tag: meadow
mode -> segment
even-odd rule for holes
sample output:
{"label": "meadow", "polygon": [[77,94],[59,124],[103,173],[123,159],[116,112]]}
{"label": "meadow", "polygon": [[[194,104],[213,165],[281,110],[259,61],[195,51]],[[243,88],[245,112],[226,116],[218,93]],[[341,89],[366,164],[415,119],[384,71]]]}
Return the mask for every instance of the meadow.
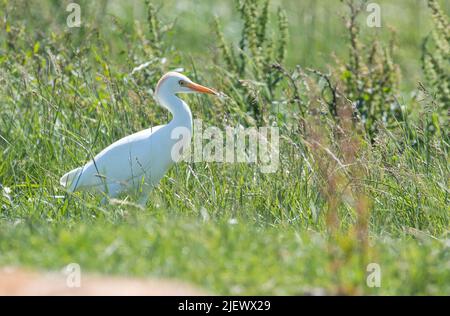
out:
{"label": "meadow", "polygon": [[[44,271],[59,271],[71,263],[78,263],[83,271],[108,275],[172,278],[187,281],[215,294],[248,295],[302,295],[306,294],[387,295],[450,295],[449,150],[450,59],[449,2],[419,0],[377,1],[381,6],[382,28],[368,28],[364,1],[253,1],[77,1],[81,9],[81,27],[68,27],[66,1],[16,1],[2,0],[0,10],[0,266],[15,266]],[[257,163],[182,162],[174,166],[153,192],[145,208],[125,196],[105,205],[100,202],[102,197],[88,193],[67,194],[58,181],[64,173],[80,165],[115,140],[151,126],[168,123],[171,115],[158,106],[151,95],[160,75],[177,68],[197,82],[224,92],[226,99],[195,95],[183,96],[195,117],[212,126],[276,126],[280,133],[279,166],[275,173],[262,173]],[[381,283],[375,286],[368,279],[373,271],[373,263],[381,270]]]}

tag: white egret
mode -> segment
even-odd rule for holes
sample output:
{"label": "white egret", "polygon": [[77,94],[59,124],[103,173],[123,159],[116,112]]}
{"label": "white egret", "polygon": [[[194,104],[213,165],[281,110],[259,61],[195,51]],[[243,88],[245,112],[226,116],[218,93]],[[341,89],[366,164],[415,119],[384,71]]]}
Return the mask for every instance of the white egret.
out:
{"label": "white egret", "polygon": [[173,149],[175,145],[180,145],[180,139],[174,137],[173,131],[178,128],[183,128],[190,134],[186,138],[181,140],[183,148],[187,148],[190,143],[193,122],[190,108],[185,102],[176,96],[177,93],[205,93],[217,95],[216,91],[193,82],[185,76],[176,72],[169,72],[160,79],[155,90],[155,98],[157,102],[171,112],[173,117],[171,121],[166,125],[155,126],[120,139],[107,147],[83,166],[70,171],[60,178],[60,183],[70,192],[80,190],[101,192],[109,197],[117,197],[121,192],[137,193],[140,197],[140,203],[145,203],[152,188],[157,185],[166,172],[174,162]]}

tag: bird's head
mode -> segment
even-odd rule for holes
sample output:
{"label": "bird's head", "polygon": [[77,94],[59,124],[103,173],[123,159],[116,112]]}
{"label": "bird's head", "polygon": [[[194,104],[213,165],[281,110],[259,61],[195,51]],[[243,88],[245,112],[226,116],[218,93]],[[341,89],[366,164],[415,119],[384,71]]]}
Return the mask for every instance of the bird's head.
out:
{"label": "bird's head", "polygon": [[193,82],[189,78],[184,75],[177,72],[168,72],[160,79],[156,87],[156,94],[165,93],[177,94],[178,93],[205,93],[209,94],[218,95],[218,93],[214,90]]}

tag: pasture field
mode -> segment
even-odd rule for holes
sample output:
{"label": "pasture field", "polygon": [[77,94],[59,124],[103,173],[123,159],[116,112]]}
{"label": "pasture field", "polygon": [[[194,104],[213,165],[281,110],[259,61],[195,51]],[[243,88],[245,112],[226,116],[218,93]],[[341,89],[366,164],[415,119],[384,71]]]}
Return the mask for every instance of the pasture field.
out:
{"label": "pasture field", "polygon": [[[168,0],[164,1],[75,1],[81,9],[79,28],[73,25],[66,8],[70,1],[22,1],[0,0],[0,267],[11,266],[41,271],[60,271],[71,262],[79,264],[83,272],[120,276],[168,278],[190,283],[210,293],[236,295],[339,295],[450,295],[449,161],[450,47],[449,1],[421,0],[376,1],[381,9],[381,27],[368,27],[365,1],[291,0],[253,1]],[[224,131],[228,127],[277,127],[279,134],[277,169],[268,173],[261,172],[261,163],[183,162],[176,164],[165,176],[143,208],[126,195],[102,205],[102,197],[86,192],[67,193],[58,182],[64,173],[80,165],[114,141],[139,130],[169,122],[170,114],[157,105],[151,94],[161,75],[176,68],[197,82],[219,90],[227,96],[183,95],[195,119]]]}

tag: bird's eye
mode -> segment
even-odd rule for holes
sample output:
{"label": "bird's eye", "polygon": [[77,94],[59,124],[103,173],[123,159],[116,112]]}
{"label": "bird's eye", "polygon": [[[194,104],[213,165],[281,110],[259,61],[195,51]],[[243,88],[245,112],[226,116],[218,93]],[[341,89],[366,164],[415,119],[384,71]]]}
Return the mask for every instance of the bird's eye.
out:
{"label": "bird's eye", "polygon": [[182,86],[186,83],[182,80],[180,80],[179,83],[180,86]]}

